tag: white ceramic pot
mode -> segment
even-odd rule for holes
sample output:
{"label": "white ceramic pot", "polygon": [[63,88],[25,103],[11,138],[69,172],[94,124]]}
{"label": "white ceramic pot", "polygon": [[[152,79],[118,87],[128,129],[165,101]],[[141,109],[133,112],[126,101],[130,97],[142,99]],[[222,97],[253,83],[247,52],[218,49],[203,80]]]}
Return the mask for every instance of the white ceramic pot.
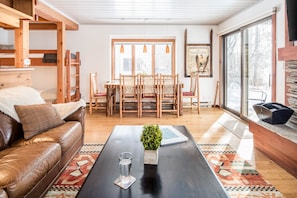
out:
{"label": "white ceramic pot", "polygon": [[144,150],[144,164],[146,164],[157,165],[158,163],[158,149],[156,150]]}

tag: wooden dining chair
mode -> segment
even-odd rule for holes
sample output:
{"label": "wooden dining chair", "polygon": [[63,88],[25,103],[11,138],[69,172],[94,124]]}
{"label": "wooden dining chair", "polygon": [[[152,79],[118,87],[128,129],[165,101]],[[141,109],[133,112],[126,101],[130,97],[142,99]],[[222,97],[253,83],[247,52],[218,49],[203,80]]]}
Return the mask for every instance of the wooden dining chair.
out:
{"label": "wooden dining chair", "polygon": [[120,118],[122,118],[124,112],[132,112],[137,113],[137,117],[139,117],[139,108],[140,110],[139,99],[138,80],[137,75],[124,75],[120,74]]}
{"label": "wooden dining chair", "polygon": [[92,114],[92,111],[95,110],[102,109],[106,109],[106,92],[99,92],[98,87],[97,76],[97,72],[91,72],[90,75],[90,94],[89,109],[89,113]]}
{"label": "wooden dining chair", "polygon": [[[191,73],[190,78],[190,87],[189,91],[182,92],[183,99],[185,99],[188,101],[183,101],[183,107],[188,108],[190,108],[195,109],[193,108],[197,106],[197,112],[199,115],[200,111],[200,96],[199,79],[199,73],[197,72],[193,73]],[[197,102],[197,105],[195,105],[195,102]]]}
{"label": "wooden dining chair", "polygon": [[174,75],[162,75],[161,73],[160,78],[160,109],[159,107],[160,114],[159,116],[161,119],[163,111],[164,112],[171,112],[176,113],[177,117],[179,117],[179,87],[178,82],[179,84],[179,78],[178,74]]}
{"label": "wooden dining chair", "polygon": [[139,99],[140,109],[139,107],[140,113],[140,117],[142,117],[143,112],[151,112],[156,113],[156,117],[159,117],[159,76],[157,75],[140,75],[140,81],[139,90],[140,96],[139,94]]}

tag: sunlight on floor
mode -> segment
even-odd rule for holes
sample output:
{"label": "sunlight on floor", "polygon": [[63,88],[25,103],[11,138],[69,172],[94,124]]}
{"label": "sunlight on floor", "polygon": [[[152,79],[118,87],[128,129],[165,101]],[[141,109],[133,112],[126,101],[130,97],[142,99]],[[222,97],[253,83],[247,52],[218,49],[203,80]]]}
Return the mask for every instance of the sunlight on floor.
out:
{"label": "sunlight on floor", "polygon": [[233,117],[229,113],[224,113],[207,131],[207,132],[202,135],[198,142],[201,143],[207,143],[228,144],[241,155],[240,156],[246,160],[254,160],[254,150],[253,137],[248,128],[248,124]]}

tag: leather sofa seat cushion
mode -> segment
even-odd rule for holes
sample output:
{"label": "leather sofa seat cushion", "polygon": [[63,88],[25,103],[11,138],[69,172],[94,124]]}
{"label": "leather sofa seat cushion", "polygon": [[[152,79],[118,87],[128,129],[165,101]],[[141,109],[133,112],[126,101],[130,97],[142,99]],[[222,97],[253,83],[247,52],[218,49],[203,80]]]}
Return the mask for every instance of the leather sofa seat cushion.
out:
{"label": "leather sofa seat cushion", "polygon": [[21,147],[13,147],[0,151],[0,173],[1,177],[0,184],[0,188],[5,189],[9,197],[23,197],[27,193],[28,189],[31,189],[39,180],[45,176],[50,169],[58,163],[61,157],[61,149],[60,145],[56,143],[51,143],[45,142],[43,143],[26,145]]}
{"label": "leather sofa seat cushion", "polygon": [[79,139],[80,139],[83,134],[82,129],[80,122],[74,121],[69,121],[59,126],[37,135],[36,135],[31,138],[27,140],[26,139],[22,139],[13,144],[15,146],[25,145],[38,143],[43,142],[52,142],[59,143],[61,147],[63,155],[68,149],[72,147],[75,142]]}

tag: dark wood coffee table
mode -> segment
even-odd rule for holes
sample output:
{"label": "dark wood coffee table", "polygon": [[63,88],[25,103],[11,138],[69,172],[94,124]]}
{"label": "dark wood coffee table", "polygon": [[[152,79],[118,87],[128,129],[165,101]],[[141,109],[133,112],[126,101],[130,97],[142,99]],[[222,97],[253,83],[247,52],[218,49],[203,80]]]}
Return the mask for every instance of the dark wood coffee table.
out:
{"label": "dark wood coffee table", "polygon": [[[173,126],[189,138],[187,142],[180,143],[172,145],[161,146],[159,150],[159,162],[157,166],[143,164],[143,147],[140,138],[142,126],[116,126],[110,136],[83,185],[76,197],[101,198],[130,197],[139,198],[145,197],[176,198],[224,198],[229,196],[226,192],[209,165],[200,150],[187,130],[184,126]],[[132,167],[131,174],[136,178],[136,182],[127,190],[122,189],[114,184],[114,180],[119,177],[119,162],[118,155],[124,151],[128,151],[133,153]]]}

